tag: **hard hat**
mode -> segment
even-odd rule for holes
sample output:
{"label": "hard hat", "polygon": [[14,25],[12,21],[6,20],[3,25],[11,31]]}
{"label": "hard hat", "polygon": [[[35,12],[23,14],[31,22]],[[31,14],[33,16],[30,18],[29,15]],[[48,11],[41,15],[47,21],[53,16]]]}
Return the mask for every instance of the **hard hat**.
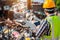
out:
{"label": "hard hat", "polygon": [[53,0],[45,0],[43,4],[43,8],[54,8],[55,6],[55,4]]}

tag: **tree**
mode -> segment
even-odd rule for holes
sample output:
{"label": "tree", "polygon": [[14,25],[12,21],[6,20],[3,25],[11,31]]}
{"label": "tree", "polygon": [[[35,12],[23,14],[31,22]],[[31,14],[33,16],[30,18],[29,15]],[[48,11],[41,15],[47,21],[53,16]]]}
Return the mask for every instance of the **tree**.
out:
{"label": "tree", "polygon": [[56,6],[59,11],[60,11],[60,0],[55,0]]}

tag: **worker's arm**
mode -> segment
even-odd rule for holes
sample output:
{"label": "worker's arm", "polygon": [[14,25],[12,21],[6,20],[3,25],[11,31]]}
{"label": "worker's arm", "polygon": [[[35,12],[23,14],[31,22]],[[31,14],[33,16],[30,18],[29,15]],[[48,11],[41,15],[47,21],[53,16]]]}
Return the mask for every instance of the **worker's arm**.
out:
{"label": "worker's arm", "polygon": [[40,34],[41,36],[44,32],[49,30],[49,25],[47,20],[45,20],[41,23],[40,27],[36,33],[36,36],[39,37],[40,37]]}

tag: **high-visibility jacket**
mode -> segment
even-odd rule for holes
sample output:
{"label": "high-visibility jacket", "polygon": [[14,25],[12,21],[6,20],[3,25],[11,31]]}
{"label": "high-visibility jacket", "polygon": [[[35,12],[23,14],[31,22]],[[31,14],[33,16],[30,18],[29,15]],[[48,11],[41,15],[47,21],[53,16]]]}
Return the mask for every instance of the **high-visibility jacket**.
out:
{"label": "high-visibility jacket", "polygon": [[[51,28],[50,27],[51,33],[51,35],[50,36],[46,36],[44,37],[51,38],[56,38],[60,36],[60,17],[58,16],[50,16],[46,18],[47,20],[50,24]],[[50,38],[50,40],[51,40],[51,39]]]}

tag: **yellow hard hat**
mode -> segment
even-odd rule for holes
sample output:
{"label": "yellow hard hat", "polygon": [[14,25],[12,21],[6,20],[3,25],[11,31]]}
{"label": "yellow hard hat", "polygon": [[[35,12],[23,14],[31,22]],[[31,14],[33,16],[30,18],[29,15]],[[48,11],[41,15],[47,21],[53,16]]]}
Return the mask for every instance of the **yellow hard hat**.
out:
{"label": "yellow hard hat", "polygon": [[43,8],[54,8],[55,6],[55,4],[53,0],[45,0],[43,4]]}

